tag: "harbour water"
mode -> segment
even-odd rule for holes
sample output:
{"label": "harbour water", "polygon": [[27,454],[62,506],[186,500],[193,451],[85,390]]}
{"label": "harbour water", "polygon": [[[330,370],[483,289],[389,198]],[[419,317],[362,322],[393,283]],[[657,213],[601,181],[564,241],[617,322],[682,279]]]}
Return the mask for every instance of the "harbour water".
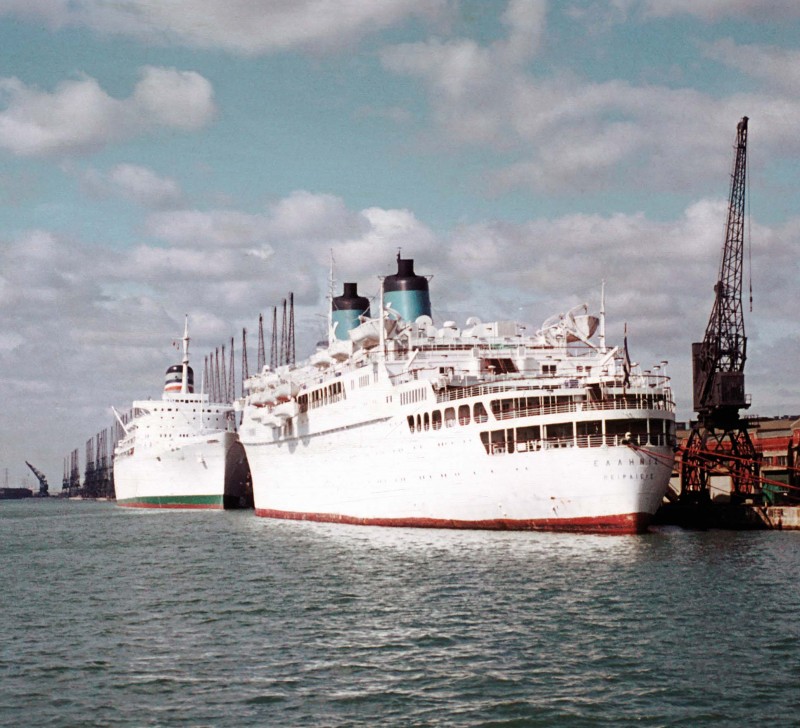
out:
{"label": "harbour water", "polygon": [[617,537],[367,528],[259,519],[250,512],[161,512],[118,508],[109,503],[51,501],[4,502],[0,507],[0,726],[683,726],[798,725],[800,721],[800,532],[691,532],[668,528],[642,536]]}

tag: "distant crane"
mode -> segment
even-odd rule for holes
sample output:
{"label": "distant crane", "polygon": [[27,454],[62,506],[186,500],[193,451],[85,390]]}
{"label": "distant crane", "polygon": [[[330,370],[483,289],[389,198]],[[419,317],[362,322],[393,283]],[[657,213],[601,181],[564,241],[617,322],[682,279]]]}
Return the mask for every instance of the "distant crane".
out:
{"label": "distant crane", "polygon": [[39,483],[39,489],[38,496],[43,497],[47,497],[49,494],[49,487],[46,476],[29,462],[25,461],[27,465],[36,477]]}
{"label": "distant crane", "polygon": [[710,502],[709,477],[713,474],[727,474],[731,477],[732,497],[739,500],[757,494],[760,471],[760,460],[740,411],[750,406],[744,387],[744,369],[746,358],[746,341],[742,304],[743,253],[744,248],[746,169],[748,119],[745,115],[737,125],[735,155],[731,184],[725,239],[718,279],[714,287],[715,299],[703,341],[692,345],[694,407],[699,419],[693,426],[682,456],[680,501],[701,504]]}

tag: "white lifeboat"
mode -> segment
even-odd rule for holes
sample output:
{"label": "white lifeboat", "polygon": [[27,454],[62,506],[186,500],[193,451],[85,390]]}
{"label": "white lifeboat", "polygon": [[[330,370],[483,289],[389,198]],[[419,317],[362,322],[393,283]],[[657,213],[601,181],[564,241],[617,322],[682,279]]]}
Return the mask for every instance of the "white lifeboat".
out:
{"label": "white lifeboat", "polygon": [[[380,319],[368,319],[358,326],[348,332],[351,341],[358,346],[367,349],[374,347],[380,342]],[[383,321],[385,336],[389,336],[395,329],[397,325],[397,320],[388,318]]]}
{"label": "white lifeboat", "polygon": [[324,369],[333,365],[337,361],[325,350],[317,352],[310,357],[310,363],[314,366],[320,369]]}
{"label": "white lifeboat", "polygon": [[299,413],[299,406],[296,400],[287,401],[277,405],[272,409],[271,414],[275,417],[281,420],[289,419],[289,418],[297,416]]}
{"label": "white lifeboat", "polygon": [[299,385],[291,380],[283,380],[275,386],[272,391],[272,395],[275,401],[280,402],[288,400],[295,396],[299,390]]}
{"label": "white lifeboat", "polygon": [[256,407],[262,407],[268,404],[268,398],[264,392],[257,392],[250,395],[249,402]]}
{"label": "white lifeboat", "polygon": [[328,348],[327,353],[334,361],[339,362],[346,360],[352,354],[352,344],[348,341],[341,340],[343,341],[336,340]]}

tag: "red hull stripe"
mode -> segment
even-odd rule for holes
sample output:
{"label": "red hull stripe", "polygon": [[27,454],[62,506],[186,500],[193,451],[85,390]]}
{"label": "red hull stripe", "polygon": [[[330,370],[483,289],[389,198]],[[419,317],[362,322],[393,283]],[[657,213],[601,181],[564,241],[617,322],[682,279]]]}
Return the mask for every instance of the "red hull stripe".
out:
{"label": "red hull stripe", "polygon": [[256,516],[280,519],[301,520],[373,526],[495,530],[576,532],[580,533],[631,534],[646,532],[652,516],[646,513],[638,513],[567,519],[491,519],[474,521],[417,517],[395,518],[366,518],[335,514],[295,512],[270,509],[255,509]]}

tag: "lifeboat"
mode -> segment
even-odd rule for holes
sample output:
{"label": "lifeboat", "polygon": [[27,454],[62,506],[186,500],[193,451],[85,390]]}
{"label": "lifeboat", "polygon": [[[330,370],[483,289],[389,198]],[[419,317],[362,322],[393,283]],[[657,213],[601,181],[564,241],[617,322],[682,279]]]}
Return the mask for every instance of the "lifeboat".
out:
{"label": "lifeboat", "polygon": [[299,389],[299,385],[291,380],[281,380],[272,390],[272,395],[275,402],[282,402],[290,399],[298,393]]}
{"label": "lifeboat", "polygon": [[297,416],[299,413],[299,406],[296,400],[292,400],[277,405],[271,410],[271,414],[277,419],[284,420]]}
{"label": "lifeboat", "polygon": [[[358,326],[348,332],[351,341],[356,345],[366,349],[376,346],[380,341],[380,319],[368,319]],[[383,320],[385,337],[391,335],[397,326],[397,320],[388,318]]]}
{"label": "lifeboat", "polygon": [[309,360],[312,365],[320,369],[325,369],[336,363],[336,361],[328,352],[323,350],[324,351],[319,351],[312,355]]}

